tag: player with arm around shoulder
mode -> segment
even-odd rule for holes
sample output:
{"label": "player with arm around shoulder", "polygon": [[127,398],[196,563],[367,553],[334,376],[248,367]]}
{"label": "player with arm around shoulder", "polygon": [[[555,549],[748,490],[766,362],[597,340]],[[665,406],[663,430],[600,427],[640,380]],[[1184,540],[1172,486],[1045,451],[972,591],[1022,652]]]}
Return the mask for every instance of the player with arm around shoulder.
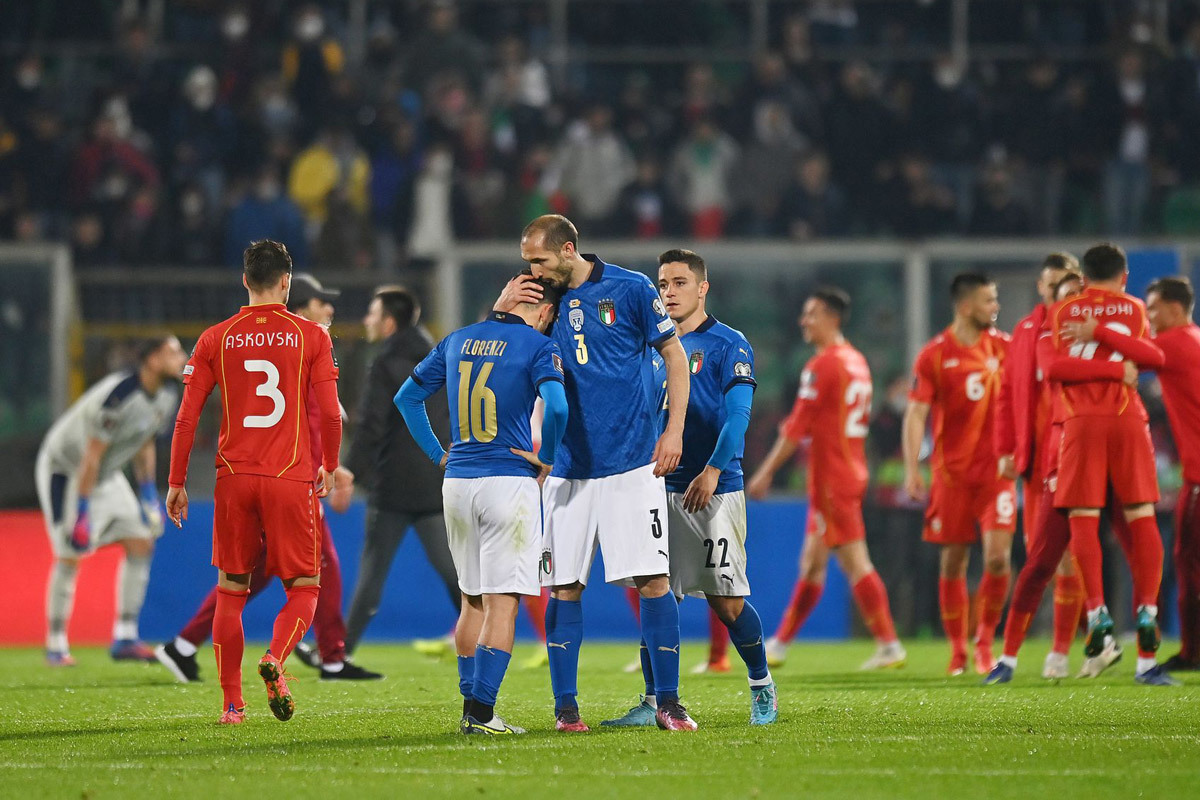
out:
{"label": "player with arm around shoulder", "polygon": [[[447,469],[442,491],[447,534],[462,596],[462,608],[455,634],[463,709],[459,729],[466,734],[502,735],[525,732],[494,714],[498,692],[511,658],[519,597],[541,594],[539,575],[543,524],[540,486],[554,463],[568,416],[562,358],[557,344],[544,334],[553,322],[562,291],[543,279],[541,300],[517,305],[511,313],[493,311],[486,320],[449,334],[416,368],[394,398],[411,434],[431,461]],[[447,454],[433,431],[423,402],[444,386],[448,388],[452,442]],[[545,400],[540,452],[534,456],[529,421],[536,398]]]}
{"label": "player with arm around shoulder", "polygon": [[768,662],[782,665],[788,643],[804,624],[822,593],[830,552],[851,582],[853,597],[876,642],[876,651],[861,669],[899,668],[906,663],[906,652],[897,639],[885,585],[872,564],[866,543],[861,504],[869,482],[864,443],[867,435],[873,389],[869,368],[863,355],[845,340],[841,330],[850,312],[850,296],[839,288],[818,288],[805,302],[799,322],[805,340],[818,349],[804,367],[794,407],[780,427],[774,446],[747,485],[749,496],[761,499],[768,493],[775,473],[790,460],[802,440],[810,439],[808,486],[810,506],[797,583],[777,631],[766,643]]}

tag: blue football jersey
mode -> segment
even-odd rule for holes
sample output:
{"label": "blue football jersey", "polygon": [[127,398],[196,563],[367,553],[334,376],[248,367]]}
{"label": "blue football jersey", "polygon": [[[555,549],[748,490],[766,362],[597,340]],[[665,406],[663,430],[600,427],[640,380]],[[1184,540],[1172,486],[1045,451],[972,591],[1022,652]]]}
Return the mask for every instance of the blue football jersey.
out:
{"label": "blue football jersey", "polygon": [[645,383],[654,346],[674,336],[674,328],[651,281],[645,275],[603,262],[593,254],[583,254],[594,266],[591,274],[583,286],[567,291],[562,300],[552,334],[566,361],[565,387],[570,413],[553,475],[569,479],[596,478],[625,472],[650,464],[658,434],[656,415]]}
{"label": "blue football jersey", "polygon": [[[688,359],[690,374],[690,392],[683,437],[683,452],[678,468],[665,478],[667,491],[683,493],[704,468],[713,454],[720,431],[725,421],[724,394],[737,384],[755,386],[753,349],[742,333],[720,322],[710,315],[697,329],[680,337]],[[743,489],[742,445],[721,473],[715,493],[724,493]],[[660,429],[665,428],[667,413],[665,392],[667,375],[658,358],[654,380],[657,390],[656,404],[660,409]]]}
{"label": "blue football jersey", "polygon": [[470,478],[494,476],[537,476],[534,467],[509,449],[533,450],[530,420],[540,384],[547,380],[563,381],[563,364],[557,343],[526,324],[519,316],[493,311],[486,320],[450,333],[415,369],[411,379],[433,393],[446,385],[450,416],[452,442],[446,466],[447,478]]}

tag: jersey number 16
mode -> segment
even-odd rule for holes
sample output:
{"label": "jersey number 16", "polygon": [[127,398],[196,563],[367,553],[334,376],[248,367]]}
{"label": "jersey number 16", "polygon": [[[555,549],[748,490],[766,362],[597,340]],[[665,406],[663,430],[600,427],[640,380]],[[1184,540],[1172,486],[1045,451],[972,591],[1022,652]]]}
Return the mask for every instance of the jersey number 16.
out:
{"label": "jersey number 16", "polygon": [[461,360],[458,365],[459,369],[459,379],[457,403],[459,432],[459,440],[463,442],[474,440],[480,442],[491,442],[496,436],[498,431],[496,401],[495,393],[485,385],[494,366],[494,362],[485,362],[481,364],[477,375],[472,386],[472,374],[475,363]]}

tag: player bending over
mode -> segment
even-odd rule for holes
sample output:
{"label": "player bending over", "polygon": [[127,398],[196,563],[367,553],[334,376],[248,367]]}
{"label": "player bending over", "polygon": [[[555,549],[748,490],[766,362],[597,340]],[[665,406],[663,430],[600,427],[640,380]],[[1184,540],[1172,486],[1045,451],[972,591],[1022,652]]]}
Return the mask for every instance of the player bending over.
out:
{"label": "player bending over", "polygon": [[[117,582],[117,615],[110,654],[116,660],[153,661],[153,651],[139,640],[138,620],[146,593],[155,541],[164,529],[155,480],[155,436],[166,426],[178,400],[178,391],[166,381],[179,378],[186,356],[175,336],[164,336],[141,345],[137,370],[113,372],[95,384],[54,423],[39,449],[35,470],[38,494],[54,559],[47,590],[47,617],[46,664],[53,666],[73,666],[67,635],[80,560],[97,548],[119,542],[125,551]],[[141,490],[136,495],[123,471],[130,463]]]}
{"label": "player bending over", "polygon": [[[682,458],[676,470],[666,477],[670,546],[672,555],[671,582],[674,595],[703,597],[726,628],[748,669],[752,725],[765,725],[776,721],[778,713],[777,691],[766,662],[761,619],[746,598],[749,594],[746,547],[747,525],[741,461],[755,386],[753,350],[743,335],[705,312],[709,284],[704,259],[690,250],[668,250],[659,256],[659,292],[689,360],[691,379]],[[604,721],[603,726],[655,725],[656,707],[652,658],[643,640],[640,652],[646,691],[640,703],[619,719]],[[665,374],[657,378],[655,389],[661,387],[657,404],[664,414],[668,411]]]}
{"label": "player bending over", "polygon": [[[265,553],[267,573],[280,576],[288,598],[277,616],[269,648],[257,664],[273,715],[286,722],[294,714],[294,701],[287,686],[283,664],[312,623],[320,591],[321,538],[318,499],[329,493],[337,469],[341,435],[341,418],[337,392],[338,370],[328,332],[320,325],[286,311],[292,276],[292,260],[283,244],[262,239],[245,250],[243,282],[250,300],[236,315],[204,331],[184,371],[186,388],[173,435],[167,514],[178,528],[187,518],[188,497],[184,485],[197,421],[212,389],[221,388],[222,420],[216,458],[217,478],[214,494],[213,563],[218,569],[217,600],[212,636],[223,700],[222,724],[238,724],[246,720],[240,671],[245,641],[241,621],[253,570]],[[320,414],[321,464],[313,464],[307,407],[309,395],[315,395]]]}
{"label": "player bending over", "polygon": [[904,666],[907,654],[897,638],[884,585],[871,560],[866,546],[862,507],[869,476],[864,449],[873,391],[869,368],[862,354],[846,341],[840,329],[848,317],[851,297],[839,288],[821,288],[806,300],[799,322],[805,341],[815,345],[817,353],[805,364],[795,405],[781,426],[775,444],[748,484],[748,493],[757,500],[767,496],[775,473],[791,459],[802,439],[811,439],[808,476],[809,514],[800,563],[800,574],[777,632],[766,643],[767,660],[775,666],[784,662],[787,645],[807,620],[822,592],[831,551],[851,583],[854,600],[877,643],[876,653],[862,665],[862,670]]}

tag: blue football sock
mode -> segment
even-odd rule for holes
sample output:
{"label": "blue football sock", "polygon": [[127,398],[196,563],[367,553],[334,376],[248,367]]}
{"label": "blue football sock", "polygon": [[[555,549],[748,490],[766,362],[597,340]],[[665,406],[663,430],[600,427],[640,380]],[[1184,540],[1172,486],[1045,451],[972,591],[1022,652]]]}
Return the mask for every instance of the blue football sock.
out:
{"label": "blue football sock", "polygon": [[[474,683],[472,696],[476,709],[482,704],[488,712],[495,706],[498,692],[511,658],[511,653],[477,644],[476,650]],[[485,713],[486,719],[479,719],[480,723],[490,721],[490,714]]]}
{"label": "blue football sock", "polygon": [[643,639],[646,643],[653,676],[655,693],[658,703],[678,699],[680,635],[678,604],[673,595],[669,592],[663,596],[655,598],[640,597],[640,614]]}
{"label": "blue football sock", "polygon": [[766,658],[761,620],[755,608],[747,601],[737,619],[731,624],[727,626],[732,643],[747,666],[751,685],[764,684],[769,680],[769,672]]}
{"label": "blue football sock", "polygon": [[650,698],[655,696],[654,675],[652,663],[645,640],[640,641],[640,658],[643,676],[645,683],[645,697]]}
{"label": "blue football sock", "polygon": [[475,667],[475,657],[471,656],[464,656],[458,655],[457,660],[460,692],[464,700],[464,716],[466,713],[467,705],[471,699],[474,681]]}
{"label": "blue football sock", "polygon": [[582,602],[561,600],[551,597],[548,602],[545,619],[550,674],[556,709],[577,708],[577,680],[579,652],[583,634]]}

